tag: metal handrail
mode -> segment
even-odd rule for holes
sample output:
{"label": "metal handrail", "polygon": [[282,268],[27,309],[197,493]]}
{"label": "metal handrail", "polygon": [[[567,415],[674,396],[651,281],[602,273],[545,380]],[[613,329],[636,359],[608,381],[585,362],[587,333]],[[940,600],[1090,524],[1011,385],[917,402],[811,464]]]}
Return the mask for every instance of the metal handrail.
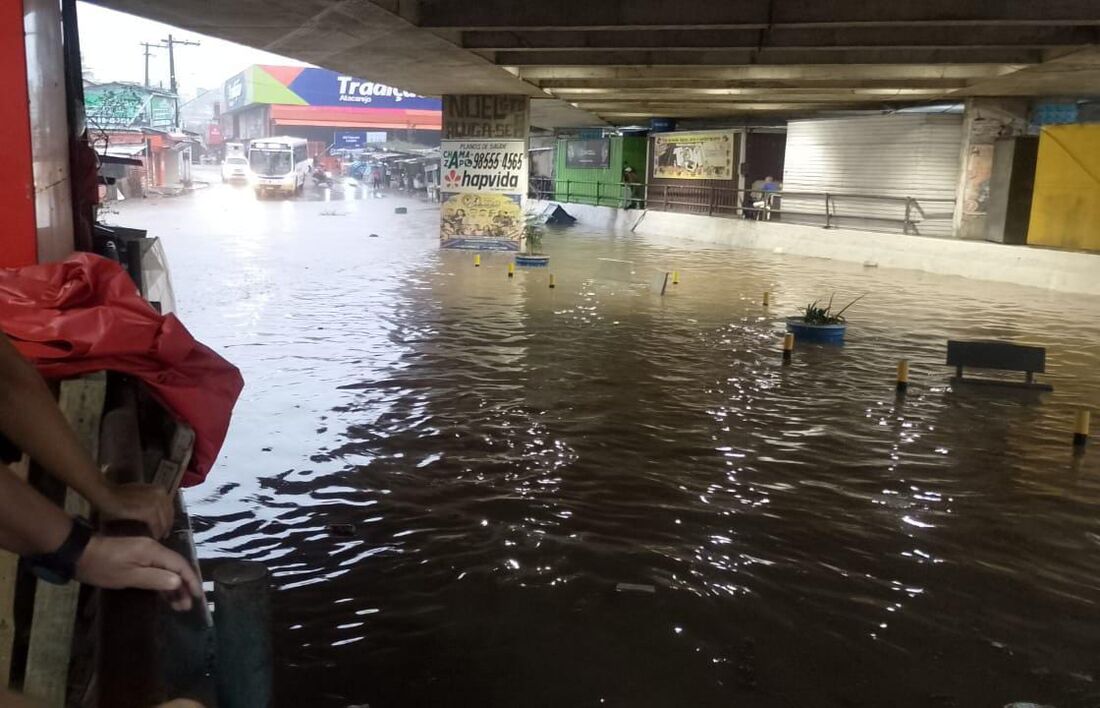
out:
{"label": "metal handrail", "polygon": [[[618,182],[614,183],[566,179],[561,181],[548,177],[531,177],[528,194],[536,198],[573,203],[582,203],[623,208],[634,207],[668,211],[684,210],[705,215],[772,220],[790,217],[815,219],[826,228],[834,228],[838,221],[858,220],[870,224],[867,228],[874,231],[873,224],[900,224],[903,232],[918,234],[920,223],[934,219],[951,219],[951,211],[930,214],[925,211],[923,203],[956,204],[954,199],[878,195],[847,192],[812,192],[789,190],[763,192],[757,189],[684,184],[680,185]],[[898,217],[869,213],[865,210],[855,213],[838,208],[838,202],[858,200],[898,205]],[[803,201],[815,201],[821,204],[821,210],[805,210]],[[796,208],[782,208],[784,199],[795,204]],[[696,197],[688,200],[682,198],[689,195]],[[753,197],[751,202],[746,201],[746,195]]]}

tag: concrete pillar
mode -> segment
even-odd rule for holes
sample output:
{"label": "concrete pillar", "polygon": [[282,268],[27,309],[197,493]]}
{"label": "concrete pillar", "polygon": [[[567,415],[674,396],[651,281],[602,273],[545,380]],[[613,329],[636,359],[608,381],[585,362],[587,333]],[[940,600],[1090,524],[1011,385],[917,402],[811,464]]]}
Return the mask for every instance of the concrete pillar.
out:
{"label": "concrete pillar", "polygon": [[523,95],[445,95],[443,99],[441,182],[441,247],[446,248],[517,251],[521,248],[524,221],[523,207],[527,191],[530,98]]}
{"label": "concrete pillar", "polygon": [[1027,126],[1027,103],[1025,99],[1007,98],[971,98],[966,100],[960,163],[961,168],[956,194],[954,229],[957,238],[979,240],[986,236],[987,207],[989,203],[995,141],[999,138],[1025,134]]}

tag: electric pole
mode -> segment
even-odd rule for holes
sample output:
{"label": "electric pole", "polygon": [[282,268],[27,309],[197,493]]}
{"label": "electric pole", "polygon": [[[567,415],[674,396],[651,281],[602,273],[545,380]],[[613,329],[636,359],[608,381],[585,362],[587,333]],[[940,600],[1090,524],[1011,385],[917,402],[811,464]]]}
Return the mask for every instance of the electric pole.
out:
{"label": "electric pole", "polygon": [[144,47],[144,87],[148,89],[150,85],[149,72],[149,62],[151,54],[150,48],[166,48],[166,44],[160,43],[155,44],[146,42],[141,42],[140,45]]}
{"label": "electric pole", "polygon": [[170,33],[167,38],[162,40],[166,44],[169,54],[170,88],[175,97],[174,102],[175,109],[174,114],[174,127],[180,128],[179,111],[179,101],[178,88],[176,78],[174,58],[174,47],[177,45],[184,45],[199,46],[199,42],[180,40],[175,40]]}

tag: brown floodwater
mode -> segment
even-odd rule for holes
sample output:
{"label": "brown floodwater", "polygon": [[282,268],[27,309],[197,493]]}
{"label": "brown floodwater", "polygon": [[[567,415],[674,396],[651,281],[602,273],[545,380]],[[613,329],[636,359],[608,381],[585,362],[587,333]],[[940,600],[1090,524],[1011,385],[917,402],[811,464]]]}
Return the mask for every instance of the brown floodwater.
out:
{"label": "brown floodwater", "polygon": [[[1070,445],[1074,410],[1100,402],[1100,298],[756,251],[731,250],[574,228],[546,236],[558,287],[549,290],[546,270],[506,275],[507,257],[438,251],[434,206],[401,199],[356,199],[313,192],[307,200],[257,202],[244,190],[218,186],[189,197],[124,204],[114,220],[161,234],[171,262],[181,316],[194,333],[242,368],[247,382],[224,452],[208,483],[187,493],[202,556],[263,560],[273,571],[278,695],[281,706],[997,706],[1027,700],[1064,707],[1100,705],[1100,449],[1075,458]],[[948,338],[993,338],[1046,346],[1052,395],[1031,396],[997,390],[951,390],[943,361]],[[798,345],[791,367],[779,361],[784,316],[835,292],[839,301],[867,293],[853,309],[845,347]],[[911,392],[896,400],[893,369],[901,357],[912,362]],[[661,272],[679,270],[681,283],[657,296]]]}

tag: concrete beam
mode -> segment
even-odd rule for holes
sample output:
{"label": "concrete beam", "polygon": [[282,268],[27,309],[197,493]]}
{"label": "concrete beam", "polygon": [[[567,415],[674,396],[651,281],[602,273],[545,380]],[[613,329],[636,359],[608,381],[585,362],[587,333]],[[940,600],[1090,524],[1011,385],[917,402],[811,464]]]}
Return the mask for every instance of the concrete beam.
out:
{"label": "concrete beam", "polygon": [[683,107],[676,114],[671,114],[668,108],[661,107],[633,108],[629,110],[617,109],[602,110],[597,114],[604,120],[620,125],[656,117],[667,117],[674,115],[679,119],[705,119],[724,120],[730,117],[757,116],[776,116],[780,121],[794,118],[821,115],[835,115],[853,111],[865,112],[869,107],[865,104],[803,104],[770,103],[766,104],[745,104],[738,106],[724,107],[720,110],[697,106]]}
{"label": "concrete beam", "polygon": [[1100,47],[1090,47],[1046,62],[1040,65],[1024,68],[1008,76],[989,78],[972,82],[970,86],[956,92],[960,96],[1091,96],[1100,95]]}
{"label": "concrete beam", "polygon": [[693,90],[697,91],[751,89],[776,89],[781,90],[803,88],[808,90],[829,89],[847,90],[858,89],[902,90],[910,89],[947,90],[963,88],[971,85],[968,79],[840,79],[770,80],[764,79],[754,80],[630,78],[626,79],[550,79],[534,80],[536,85],[557,95],[571,92],[619,89],[624,91],[647,90]]}
{"label": "concrete beam", "polygon": [[629,112],[642,111],[667,116],[679,116],[689,112],[694,115],[710,114],[719,115],[735,112],[790,110],[806,110],[820,108],[834,109],[839,105],[857,105],[861,102],[850,101],[846,102],[824,101],[809,102],[759,101],[738,101],[726,103],[687,103],[675,101],[655,101],[649,102],[640,101],[627,104],[612,102],[591,102],[580,104],[584,109],[602,115],[606,112]]}
{"label": "concrete beam", "polygon": [[543,92],[506,69],[410,23],[410,14],[399,7],[388,7],[366,0],[235,0],[215,3],[204,0],[94,0],[96,4],[304,61],[434,97],[447,93],[524,94],[541,99],[532,108],[532,124],[538,127],[586,126],[603,124],[601,120],[561,101],[548,98]]}
{"label": "concrete beam", "polygon": [[461,46],[467,49],[486,51],[514,51],[649,50],[796,49],[826,51],[842,49],[869,49],[887,47],[895,49],[971,49],[1042,48],[1100,44],[1100,27],[1031,26],[941,27],[917,26],[908,27],[778,28],[770,30],[640,30],[629,32],[602,30],[585,32],[552,30],[544,31],[468,31],[461,34]]}
{"label": "concrete beam", "polygon": [[[822,60],[822,54],[814,50],[765,49],[761,50],[728,50],[714,51],[692,50],[616,51],[580,51],[568,52],[546,51],[496,52],[494,59],[496,64],[515,67],[566,65],[589,66],[650,66],[673,65],[681,66],[794,65],[810,65]],[[925,65],[967,63],[1031,64],[1042,62],[1043,56],[1038,50],[1024,49],[908,49],[881,48],[868,50],[836,50],[828,53],[828,62],[835,64],[918,64]]]}
{"label": "concrete beam", "polygon": [[1094,0],[1001,0],[995,3],[984,0],[923,0],[919,2],[867,2],[863,0],[776,0],[772,2],[668,2],[664,0],[639,0],[596,2],[589,0],[557,0],[553,2],[517,2],[513,0],[419,0],[418,21],[422,27],[474,30],[508,29],[513,30],[582,29],[591,30],[686,29],[759,29],[774,27],[937,25],[1093,25],[1100,24],[1100,8]]}
{"label": "concrete beam", "polygon": [[760,81],[764,80],[801,82],[811,80],[971,79],[993,78],[1010,74],[1031,64],[959,64],[930,66],[905,64],[872,66],[821,64],[802,66],[748,66],[726,67],[692,66],[571,66],[559,65],[519,68],[520,78],[534,81],[587,79],[592,80],[619,79],[647,81],[673,79],[745,81]]}
{"label": "concrete beam", "polygon": [[950,92],[940,89],[837,89],[831,90],[797,89],[790,90],[776,89],[706,89],[701,92],[686,93],[663,89],[655,89],[647,91],[615,92],[584,93],[555,91],[554,96],[587,109],[590,103],[628,103],[656,101],[689,105],[695,103],[720,104],[733,104],[760,100],[776,102],[884,101],[915,101],[923,99],[936,100]]}

